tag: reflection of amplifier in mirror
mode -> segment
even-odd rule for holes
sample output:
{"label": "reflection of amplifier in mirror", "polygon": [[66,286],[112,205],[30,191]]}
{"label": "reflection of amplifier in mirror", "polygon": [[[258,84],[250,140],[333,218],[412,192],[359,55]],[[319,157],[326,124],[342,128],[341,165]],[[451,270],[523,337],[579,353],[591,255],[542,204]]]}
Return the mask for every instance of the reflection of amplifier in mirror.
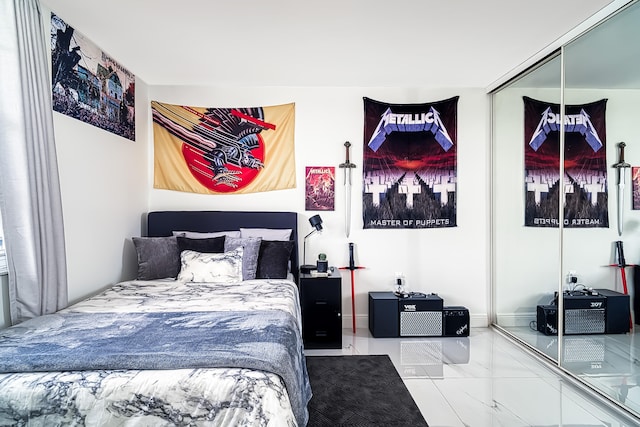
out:
{"label": "reflection of amplifier in mirror", "polygon": [[469,362],[470,352],[470,342],[468,337],[461,337],[459,338],[451,338],[439,339],[431,338],[427,340],[404,340],[400,342],[400,375],[404,378],[444,378],[443,368],[444,364],[465,364]]}
{"label": "reflection of amplifier in mirror", "polygon": [[[577,375],[620,374],[630,374],[633,372],[632,363],[628,355],[629,349],[622,348],[620,341],[614,346],[607,348],[607,337],[603,335],[577,336],[565,336],[563,340],[563,355],[561,359],[562,366]],[[558,337],[544,337],[539,334],[536,344],[536,348],[545,348],[544,353],[557,360],[558,344]]]}
{"label": "reflection of amplifier in mirror", "polygon": [[[629,296],[614,291],[603,289],[596,289],[590,292],[567,292],[563,293],[564,313],[564,326],[563,333],[567,335],[590,334],[613,334],[629,332],[630,307],[629,302]],[[538,305],[536,316],[537,330],[546,335],[558,335],[557,305]]]}

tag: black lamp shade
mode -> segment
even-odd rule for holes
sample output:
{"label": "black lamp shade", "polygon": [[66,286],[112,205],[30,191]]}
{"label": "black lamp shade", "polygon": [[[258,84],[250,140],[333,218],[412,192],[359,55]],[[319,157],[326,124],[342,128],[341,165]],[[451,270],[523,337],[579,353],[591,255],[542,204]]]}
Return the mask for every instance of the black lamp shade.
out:
{"label": "black lamp shade", "polygon": [[322,226],[322,220],[320,216],[321,215],[315,215],[309,218],[310,225],[311,224],[317,231],[321,231],[323,227]]}
{"label": "black lamp shade", "polygon": [[[308,234],[304,237],[303,246],[303,263],[306,262],[306,246],[307,240],[310,236],[316,232],[320,232],[323,229],[322,224],[322,220],[320,215],[315,215],[311,217],[310,216],[309,221],[311,225],[314,229]],[[307,274],[316,269],[316,265],[311,265],[306,263],[300,266],[301,272]]]}

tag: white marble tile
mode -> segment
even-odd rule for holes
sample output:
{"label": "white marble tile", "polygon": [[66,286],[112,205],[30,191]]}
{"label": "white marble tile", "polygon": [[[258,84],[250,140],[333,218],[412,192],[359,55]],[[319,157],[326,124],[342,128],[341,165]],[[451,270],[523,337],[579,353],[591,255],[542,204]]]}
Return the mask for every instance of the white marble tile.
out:
{"label": "white marble tile", "polygon": [[433,381],[418,379],[405,379],[405,383],[409,391],[412,395],[418,407],[427,421],[430,427],[464,427],[465,425],[458,416],[455,409],[449,403],[437,387]]}
{"label": "white marble tile", "polygon": [[463,378],[436,382],[436,385],[466,425],[475,426],[541,426],[561,424],[572,425],[602,425],[595,416],[562,394],[562,389],[554,387],[541,378]]}
{"label": "white marble tile", "polygon": [[[591,335],[569,335],[564,337],[562,343],[562,355],[561,360],[562,366],[591,386],[607,394],[612,400],[623,403],[628,407],[640,413],[640,363],[638,359],[640,352],[640,338],[636,337],[637,332],[635,327],[632,333],[604,335],[595,334]],[[554,358],[558,358],[558,336],[546,336],[528,328],[516,328],[507,329],[514,335]]]}
{"label": "white marble tile", "polygon": [[[431,427],[537,426],[600,426],[623,427],[640,425],[640,419],[635,423],[631,422],[561,377],[547,365],[492,328],[474,328],[467,340],[449,337],[415,338],[373,338],[366,329],[360,328],[355,334],[349,329],[343,329],[343,349],[319,350],[306,350],[308,355],[388,354],[420,409]],[[617,364],[629,347],[628,343],[617,337],[606,345],[614,349],[606,353],[612,364]],[[593,374],[590,379],[619,393],[621,376]],[[627,399],[640,401],[640,386],[636,387],[636,377],[626,379],[630,387],[627,391]],[[597,340],[587,343],[597,354],[599,344]],[[535,334],[531,333],[527,339],[536,342]],[[540,344],[554,344],[551,339]],[[584,344],[576,340],[577,348]]]}

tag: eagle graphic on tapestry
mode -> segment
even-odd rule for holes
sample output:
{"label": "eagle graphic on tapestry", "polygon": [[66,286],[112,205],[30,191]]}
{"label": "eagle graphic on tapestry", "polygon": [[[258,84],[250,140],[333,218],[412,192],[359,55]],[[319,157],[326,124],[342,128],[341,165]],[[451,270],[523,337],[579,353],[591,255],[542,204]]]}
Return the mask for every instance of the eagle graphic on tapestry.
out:
{"label": "eagle graphic on tapestry", "polygon": [[275,129],[274,125],[265,122],[263,108],[208,108],[201,112],[191,107],[170,105],[152,102],[153,121],[183,143],[182,153],[192,175],[206,187],[220,191],[219,186],[225,186],[232,190],[243,186],[250,182],[264,166],[264,151],[260,133],[266,129]]}

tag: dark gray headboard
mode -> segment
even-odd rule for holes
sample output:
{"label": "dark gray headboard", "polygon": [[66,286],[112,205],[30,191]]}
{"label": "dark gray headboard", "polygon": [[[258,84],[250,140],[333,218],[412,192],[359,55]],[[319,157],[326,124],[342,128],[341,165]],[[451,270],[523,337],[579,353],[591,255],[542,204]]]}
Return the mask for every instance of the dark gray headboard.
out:
{"label": "dark gray headboard", "polygon": [[294,248],[291,255],[291,269],[297,284],[298,280],[298,252],[297,213],[292,212],[216,211],[155,211],[147,213],[147,236],[152,237],[170,236],[175,231],[215,232],[220,231],[237,230],[241,228],[261,228],[292,229],[291,238],[294,243]]}

